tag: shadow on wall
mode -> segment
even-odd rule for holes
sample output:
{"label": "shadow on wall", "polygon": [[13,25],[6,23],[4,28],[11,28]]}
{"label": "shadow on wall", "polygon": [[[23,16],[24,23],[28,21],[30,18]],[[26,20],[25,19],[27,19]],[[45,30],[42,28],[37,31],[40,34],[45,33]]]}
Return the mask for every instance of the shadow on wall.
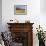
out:
{"label": "shadow on wall", "polygon": [[46,13],[46,0],[40,0],[40,10],[42,13]]}

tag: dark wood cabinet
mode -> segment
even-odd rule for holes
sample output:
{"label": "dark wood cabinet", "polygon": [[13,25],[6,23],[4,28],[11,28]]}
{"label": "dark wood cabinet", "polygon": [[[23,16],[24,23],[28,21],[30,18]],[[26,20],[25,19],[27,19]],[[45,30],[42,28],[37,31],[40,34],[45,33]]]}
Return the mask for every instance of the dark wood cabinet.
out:
{"label": "dark wood cabinet", "polygon": [[10,26],[8,27],[10,32],[12,33],[12,37],[13,41],[17,42],[18,43],[22,43],[22,45],[20,46],[33,46],[33,30],[31,29],[33,29],[32,25],[34,24],[32,23],[6,23]]}

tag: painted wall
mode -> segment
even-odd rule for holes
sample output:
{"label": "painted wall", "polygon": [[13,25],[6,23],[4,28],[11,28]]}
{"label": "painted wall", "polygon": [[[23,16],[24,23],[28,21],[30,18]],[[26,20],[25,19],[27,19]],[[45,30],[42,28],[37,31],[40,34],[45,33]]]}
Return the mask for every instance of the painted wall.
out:
{"label": "painted wall", "polygon": [[[26,1],[28,0],[24,1],[26,0],[17,1],[19,0],[3,0],[2,3],[2,19],[3,27],[4,25],[5,26],[7,22],[11,19],[16,19],[20,21],[18,22],[24,22],[26,20],[30,20],[30,22],[39,23],[39,19],[41,18],[39,18],[40,10],[40,0],[34,0],[36,1],[33,0],[29,1],[31,0]],[[17,5],[15,4],[19,4],[23,5],[23,4],[27,5],[27,15],[14,15],[14,5]],[[6,28],[4,26],[5,29],[6,31]],[[38,20],[38,21],[37,22],[37,20]]]}
{"label": "painted wall", "polygon": [[43,28],[44,31],[46,31],[46,20],[45,22],[46,18],[46,0],[40,0],[40,23]]}
{"label": "painted wall", "polygon": [[0,31],[2,31],[2,0],[0,0]]}
{"label": "painted wall", "polygon": [[[33,37],[34,35],[33,40],[33,45],[38,46],[38,40],[36,36],[36,26],[37,28],[40,23],[40,16],[39,18],[40,14],[40,0],[18,0],[20,1],[16,0],[3,0],[2,3],[2,19],[3,31],[7,31],[8,28],[7,23],[10,19],[16,19],[20,21],[18,22],[25,22],[25,20],[30,20],[31,23],[34,23],[33,28]],[[14,15],[14,5],[18,4],[16,5],[20,4],[21,5],[27,5],[27,15]],[[37,40],[36,41],[36,39],[37,39]]]}
{"label": "painted wall", "polygon": [[[42,26],[44,30],[46,30],[45,26],[46,28],[46,21],[45,23],[46,18],[46,14],[45,14],[41,11],[45,9],[40,9],[43,8],[44,4],[43,6],[41,5],[45,3],[41,1],[43,1],[44,0],[39,1],[41,0],[2,0],[2,19],[3,31],[7,31],[8,29],[8,27],[7,22],[12,19],[16,20],[15,19],[19,20],[19,22],[25,22],[25,20],[30,20],[31,23],[34,23],[33,28],[33,37],[34,35],[33,40],[33,44],[34,46],[38,46],[38,40],[36,36],[36,26],[37,28],[40,23],[41,25]],[[14,5],[20,5],[18,4],[23,5],[27,5],[27,15],[14,15]]]}

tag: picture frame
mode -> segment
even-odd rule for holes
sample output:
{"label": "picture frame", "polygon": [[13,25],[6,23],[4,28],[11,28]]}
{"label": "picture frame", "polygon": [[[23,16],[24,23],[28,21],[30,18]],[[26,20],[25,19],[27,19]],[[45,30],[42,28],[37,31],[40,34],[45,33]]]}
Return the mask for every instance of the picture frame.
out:
{"label": "picture frame", "polygon": [[14,5],[14,15],[26,15],[27,13],[27,5]]}

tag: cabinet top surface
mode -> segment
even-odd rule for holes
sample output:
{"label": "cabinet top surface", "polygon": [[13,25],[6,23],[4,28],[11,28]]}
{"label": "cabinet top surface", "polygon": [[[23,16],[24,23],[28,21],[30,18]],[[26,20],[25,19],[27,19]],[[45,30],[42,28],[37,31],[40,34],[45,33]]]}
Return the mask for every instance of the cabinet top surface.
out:
{"label": "cabinet top surface", "polygon": [[33,25],[35,23],[7,23],[8,25],[12,25],[16,24],[21,25],[25,24],[29,24]]}

